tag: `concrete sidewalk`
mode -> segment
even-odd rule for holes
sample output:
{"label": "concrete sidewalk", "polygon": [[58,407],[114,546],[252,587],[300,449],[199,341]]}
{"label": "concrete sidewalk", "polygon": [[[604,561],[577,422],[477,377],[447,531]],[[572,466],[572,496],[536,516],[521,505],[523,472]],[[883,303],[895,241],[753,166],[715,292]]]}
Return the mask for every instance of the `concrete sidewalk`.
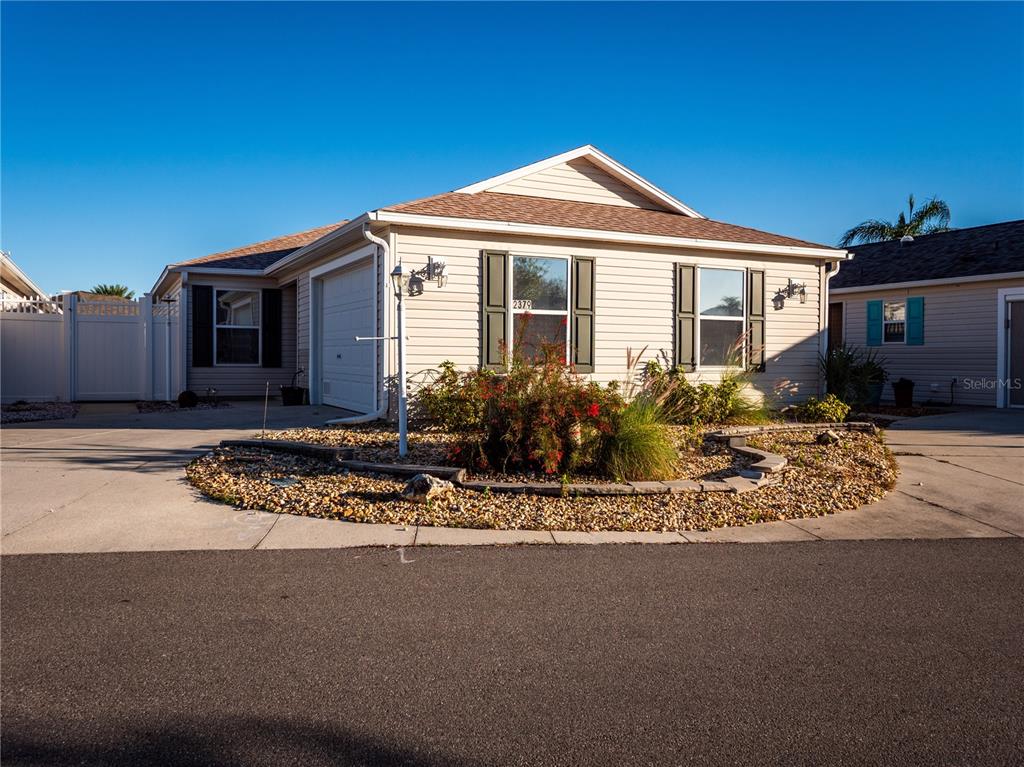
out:
{"label": "concrete sidewalk", "polygon": [[[3,429],[0,546],[3,554],[211,549],[322,548],[380,545],[399,546],[546,543],[573,544],[606,543],[764,542],[853,539],[1003,537],[1024,536],[1024,411],[973,411],[897,422],[887,434],[903,470],[896,490],[878,504],[821,518],[777,522],[705,532],[667,533],[594,533],[476,530],[360,524],[236,509],[204,499],[184,481],[182,466],[223,439],[248,436],[260,430],[263,414],[261,403],[243,403],[220,410],[150,414],[86,411],[74,420],[9,426]],[[267,428],[320,424],[337,413],[331,408],[286,408],[271,406]]]}

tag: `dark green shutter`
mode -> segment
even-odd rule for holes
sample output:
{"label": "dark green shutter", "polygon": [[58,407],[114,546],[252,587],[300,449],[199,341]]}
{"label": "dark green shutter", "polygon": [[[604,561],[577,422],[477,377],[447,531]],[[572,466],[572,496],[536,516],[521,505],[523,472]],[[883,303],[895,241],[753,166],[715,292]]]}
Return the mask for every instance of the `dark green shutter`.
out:
{"label": "dark green shutter", "polygon": [[675,264],[675,290],[674,303],[675,325],[674,364],[685,372],[692,372],[696,366],[696,347],[695,343],[696,317],[696,293],[695,289],[696,269],[693,265]]}
{"label": "dark green shutter", "polygon": [[270,288],[261,290],[261,320],[262,326],[261,335],[262,339],[261,348],[261,366],[268,368],[281,368],[282,356],[282,290]]}
{"label": "dark green shutter", "polygon": [[866,346],[881,346],[883,341],[883,302],[880,300],[871,300],[866,302]]}
{"label": "dark green shutter", "polygon": [[585,257],[573,257],[573,282],[572,329],[573,363],[578,373],[593,373],[594,367],[595,292],[595,262],[593,258]]}
{"label": "dark green shutter", "polygon": [[504,369],[507,343],[506,336],[508,270],[509,254],[503,251],[482,251],[481,258],[481,367],[488,369]]}
{"label": "dark green shutter", "polygon": [[906,345],[924,345],[924,297],[908,297],[906,300],[906,330],[905,341]]}
{"label": "dark green shutter", "polygon": [[211,286],[196,285],[191,287],[192,337],[192,367],[213,367],[213,290]]}
{"label": "dark green shutter", "polygon": [[764,372],[766,365],[765,342],[766,338],[765,329],[765,271],[748,269],[747,274],[748,295],[747,302],[747,353],[748,369],[760,372]]}

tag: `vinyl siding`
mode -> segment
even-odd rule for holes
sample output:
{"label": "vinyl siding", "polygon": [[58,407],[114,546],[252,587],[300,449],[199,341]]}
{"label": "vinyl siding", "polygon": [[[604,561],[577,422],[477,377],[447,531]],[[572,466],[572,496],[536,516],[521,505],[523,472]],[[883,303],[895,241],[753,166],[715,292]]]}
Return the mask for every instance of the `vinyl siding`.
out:
{"label": "vinyl siding", "polygon": [[219,397],[236,397],[263,396],[269,380],[271,397],[280,396],[279,386],[290,384],[296,369],[296,285],[282,286],[282,368],[266,368],[258,366],[221,366],[197,368],[192,366],[192,285],[210,285],[215,289],[229,287],[254,289],[278,287],[277,283],[239,277],[216,282],[212,280],[198,279],[198,275],[190,281],[187,307],[187,387],[203,397],[209,387],[216,388]]}
{"label": "vinyl siding", "polygon": [[[603,243],[437,231],[399,227],[395,236],[397,250],[407,265],[418,269],[430,255],[445,260],[448,283],[442,290],[428,283],[423,295],[407,298],[409,340],[408,363],[411,380],[447,359],[466,369],[479,365],[480,299],[480,251],[486,249],[508,250],[521,255],[588,256],[596,259],[595,368],[592,379],[604,383],[625,378],[627,348],[637,353],[646,348],[642,359],[671,358],[673,342],[673,272],[675,263],[762,269],[766,272],[766,372],[755,376],[754,387],[780,406],[818,392],[817,360],[822,313],[819,301],[820,265],[812,262],[766,257],[755,260],[743,255],[715,255],[680,249],[647,249]],[[782,311],[772,311],[770,297],[790,279],[807,284],[807,302],[790,299]],[[689,376],[696,381],[718,381],[721,371],[703,370]]]}
{"label": "vinyl siding", "polygon": [[885,388],[882,401],[893,400],[891,381],[904,377],[915,382],[915,402],[930,400],[942,403],[950,402],[951,386],[954,404],[995,406],[998,350],[997,304],[999,288],[1024,286],[1024,279],[998,281],[840,294],[832,294],[831,301],[845,303],[844,342],[862,349],[866,344],[866,302],[873,299],[898,300],[913,296],[924,296],[924,345],[888,344],[875,348],[883,357],[890,379]]}
{"label": "vinyl siding", "polygon": [[585,159],[579,158],[495,187],[488,190],[492,192],[522,195],[628,207],[664,210],[665,208],[643,196],[635,190]]}

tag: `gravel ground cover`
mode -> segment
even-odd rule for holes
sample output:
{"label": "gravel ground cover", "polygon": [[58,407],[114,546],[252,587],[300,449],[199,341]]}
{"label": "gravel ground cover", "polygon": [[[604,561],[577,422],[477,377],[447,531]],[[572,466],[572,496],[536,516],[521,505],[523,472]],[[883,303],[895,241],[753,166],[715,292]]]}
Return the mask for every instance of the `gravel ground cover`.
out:
{"label": "gravel ground cover", "polygon": [[[878,501],[895,482],[897,467],[881,436],[856,432],[842,433],[839,444],[824,446],[816,444],[816,430],[752,437],[750,444],[786,456],[790,462],[776,484],[743,494],[719,493],[576,498],[482,493],[459,489],[427,504],[411,503],[398,498],[404,483],[391,477],[356,474],[307,458],[248,448],[221,448],[190,463],[185,471],[190,482],[206,496],[245,508],[345,520],[393,524],[529,530],[634,531],[706,530],[718,527],[824,515]],[[367,443],[358,454],[361,459],[379,449],[379,459],[385,459],[394,432],[386,429],[277,431],[273,438],[290,438],[332,444],[353,444],[330,441],[349,438],[342,432],[357,431]],[[720,454],[718,446],[685,456],[683,462],[705,468],[734,461],[730,451]],[[409,462],[421,462],[440,448],[430,434],[412,434]]]}
{"label": "gravel ground cover", "polygon": [[78,405],[73,403],[59,402],[33,403],[20,402],[4,406],[0,409],[0,424],[73,418],[78,412]]}
{"label": "gravel ground cover", "polygon": [[[449,459],[449,450],[460,442],[461,436],[430,428],[411,431],[409,435],[409,449],[405,458],[399,457],[397,447],[397,433],[393,427],[384,425],[292,429],[267,433],[266,439],[298,441],[335,446],[355,447],[354,459],[371,462],[430,465],[455,465]],[[684,456],[679,468],[679,479],[712,480],[735,473],[738,469],[746,467],[751,461],[716,443],[706,442],[699,451],[690,451],[694,439],[692,431],[682,427],[672,427],[677,445]],[[494,472],[480,473],[469,472],[468,478],[516,482],[549,482],[559,480],[552,475],[523,473],[507,474]],[[574,473],[573,482],[611,482],[606,478]]]}

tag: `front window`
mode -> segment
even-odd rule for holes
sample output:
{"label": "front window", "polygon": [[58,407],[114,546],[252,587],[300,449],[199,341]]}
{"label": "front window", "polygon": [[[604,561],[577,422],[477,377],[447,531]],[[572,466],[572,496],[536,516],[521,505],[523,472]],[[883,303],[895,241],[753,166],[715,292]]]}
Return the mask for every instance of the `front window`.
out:
{"label": "front window", "polygon": [[512,337],[523,355],[530,358],[536,357],[544,344],[557,344],[567,351],[568,339],[568,260],[559,258],[514,256],[513,260],[512,277]]}
{"label": "front window", "polygon": [[217,290],[215,294],[215,362],[219,365],[258,365],[260,361],[260,292],[251,290]]}
{"label": "front window", "polygon": [[883,339],[885,343],[905,343],[906,313],[905,301],[890,302],[886,301],[883,306]]}
{"label": "front window", "polygon": [[744,332],[744,272],[739,270],[712,268],[699,268],[699,362],[701,366],[713,367],[742,364],[742,339]]}

